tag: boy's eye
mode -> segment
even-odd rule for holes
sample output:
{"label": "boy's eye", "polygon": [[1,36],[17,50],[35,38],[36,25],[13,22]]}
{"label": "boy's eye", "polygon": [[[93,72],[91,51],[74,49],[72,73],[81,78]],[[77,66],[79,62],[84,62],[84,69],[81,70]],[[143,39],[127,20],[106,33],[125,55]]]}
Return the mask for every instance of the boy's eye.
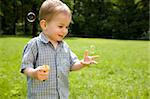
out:
{"label": "boy's eye", "polygon": [[58,26],[59,28],[63,28],[63,26]]}
{"label": "boy's eye", "polygon": [[[59,28],[63,28],[65,26],[58,26]],[[70,28],[68,27],[70,26],[66,26],[66,29]]]}
{"label": "boy's eye", "polygon": [[69,27],[70,26],[65,27],[68,29]]}

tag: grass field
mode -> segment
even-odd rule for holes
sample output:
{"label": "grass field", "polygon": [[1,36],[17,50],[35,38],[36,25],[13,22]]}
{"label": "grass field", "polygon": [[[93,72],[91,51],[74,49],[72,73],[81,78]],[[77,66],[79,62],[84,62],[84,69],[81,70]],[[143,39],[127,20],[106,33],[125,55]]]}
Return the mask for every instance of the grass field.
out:
{"label": "grass field", "polygon": [[[71,48],[77,55],[81,59],[85,50],[90,50],[90,55],[98,55],[100,56],[97,60],[99,63],[83,69],[79,71],[71,72],[69,77],[70,87],[70,99],[146,99],[150,98],[150,81],[149,83],[150,77],[150,60],[149,55],[150,48],[148,48],[150,45],[150,41],[142,41],[120,40],[101,39],[85,38],[69,38],[64,40],[69,44]],[[21,62],[22,52],[24,45],[28,42],[30,38],[14,37],[0,37],[0,99],[26,99],[26,77],[19,72]]]}

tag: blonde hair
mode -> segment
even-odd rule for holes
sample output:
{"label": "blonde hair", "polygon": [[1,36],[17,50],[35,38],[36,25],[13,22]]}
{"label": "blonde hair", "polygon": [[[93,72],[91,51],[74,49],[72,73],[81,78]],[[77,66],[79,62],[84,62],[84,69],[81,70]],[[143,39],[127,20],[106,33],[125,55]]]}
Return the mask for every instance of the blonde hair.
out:
{"label": "blonde hair", "polygon": [[46,21],[50,21],[56,14],[60,13],[64,13],[70,16],[72,16],[71,11],[68,6],[59,0],[46,0],[46,2],[45,0],[41,6],[39,13],[39,20],[41,20],[45,19]]}

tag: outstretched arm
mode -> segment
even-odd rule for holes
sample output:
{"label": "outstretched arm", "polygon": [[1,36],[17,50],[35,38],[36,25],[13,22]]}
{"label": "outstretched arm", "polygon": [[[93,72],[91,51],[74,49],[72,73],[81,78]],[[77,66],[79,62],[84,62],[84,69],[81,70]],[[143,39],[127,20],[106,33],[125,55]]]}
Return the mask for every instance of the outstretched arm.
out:
{"label": "outstretched arm", "polygon": [[95,58],[99,57],[97,56],[88,56],[89,51],[88,53],[87,49],[84,54],[84,58],[81,60],[75,63],[71,68],[72,71],[79,70],[82,68],[87,66],[91,64],[96,64],[97,62],[96,63]]}

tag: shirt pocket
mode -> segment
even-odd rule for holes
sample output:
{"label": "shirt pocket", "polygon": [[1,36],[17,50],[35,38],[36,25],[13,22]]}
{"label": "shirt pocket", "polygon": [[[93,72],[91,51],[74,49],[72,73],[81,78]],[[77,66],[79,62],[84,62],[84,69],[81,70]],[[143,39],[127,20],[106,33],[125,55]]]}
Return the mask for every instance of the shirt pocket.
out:
{"label": "shirt pocket", "polygon": [[61,60],[61,67],[62,67],[64,71],[69,71],[70,69],[70,64],[71,66],[69,57],[63,57]]}
{"label": "shirt pocket", "polygon": [[63,53],[59,59],[59,66],[58,66],[60,70],[63,75],[68,76],[69,70],[70,72],[70,66],[71,68],[70,64],[71,66],[70,61],[69,54],[68,53],[64,53],[64,55]]}

